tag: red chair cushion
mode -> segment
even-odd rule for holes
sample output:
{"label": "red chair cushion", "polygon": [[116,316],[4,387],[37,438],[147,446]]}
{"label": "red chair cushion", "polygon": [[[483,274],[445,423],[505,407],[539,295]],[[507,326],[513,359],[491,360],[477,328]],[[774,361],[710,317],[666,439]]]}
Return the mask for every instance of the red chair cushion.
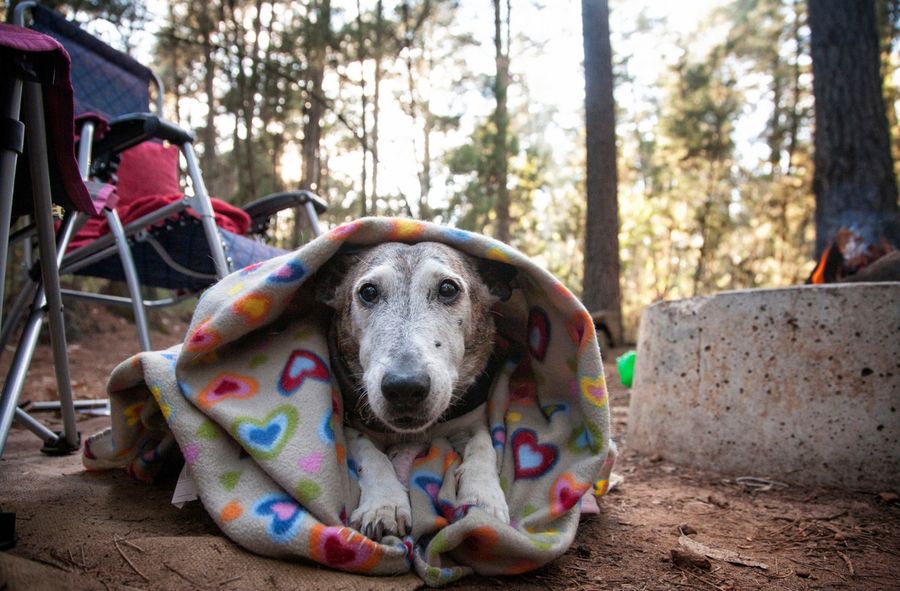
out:
{"label": "red chair cushion", "polygon": [[144,142],[127,150],[122,153],[118,173],[118,180],[116,185],[121,207],[131,203],[138,198],[151,195],[169,195],[181,193],[179,178],[179,152],[177,146],[160,144],[152,142]]}

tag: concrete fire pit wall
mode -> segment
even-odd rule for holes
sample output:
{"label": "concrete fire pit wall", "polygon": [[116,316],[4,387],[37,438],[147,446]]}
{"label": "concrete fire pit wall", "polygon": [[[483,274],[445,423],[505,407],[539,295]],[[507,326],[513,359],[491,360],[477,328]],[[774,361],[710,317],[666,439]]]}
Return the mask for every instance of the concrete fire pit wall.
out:
{"label": "concrete fire pit wall", "polygon": [[703,467],[735,476],[758,476],[800,484],[835,486],[876,491],[900,488],[900,282],[741,291],[651,305],[641,319],[635,377],[629,412],[628,446],[646,454],[658,454],[669,461]]}

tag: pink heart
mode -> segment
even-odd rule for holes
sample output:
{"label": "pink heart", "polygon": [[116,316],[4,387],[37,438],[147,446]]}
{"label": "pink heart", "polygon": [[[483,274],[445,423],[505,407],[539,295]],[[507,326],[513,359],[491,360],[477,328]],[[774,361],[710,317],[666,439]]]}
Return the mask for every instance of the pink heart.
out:
{"label": "pink heart", "polygon": [[277,517],[280,521],[287,521],[292,518],[297,510],[297,504],[282,501],[271,504],[271,510]]}
{"label": "pink heart", "polygon": [[300,469],[307,473],[317,473],[321,467],[323,460],[322,453],[316,452],[301,458],[298,463]]}
{"label": "pink heart", "polygon": [[192,443],[185,446],[182,451],[186,462],[189,465],[193,464],[199,454],[200,448],[199,444]]}

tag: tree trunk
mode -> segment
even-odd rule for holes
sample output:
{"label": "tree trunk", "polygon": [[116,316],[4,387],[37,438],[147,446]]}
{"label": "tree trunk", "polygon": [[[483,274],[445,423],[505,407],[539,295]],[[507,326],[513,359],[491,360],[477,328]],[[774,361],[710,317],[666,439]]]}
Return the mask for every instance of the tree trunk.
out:
{"label": "tree trunk", "polygon": [[319,190],[321,170],[320,156],[321,122],[325,109],[324,102],[312,97],[321,97],[326,59],[331,27],[331,0],[321,0],[316,3],[316,24],[313,30],[314,35],[308,44],[309,73],[307,92],[308,97],[303,131],[302,154],[302,173],[300,187],[314,192]]}
{"label": "tree trunk", "polygon": [[621,340],[621,305],[619,279],[620,271],[618,233],[616,146],[612,59],[609,31],[609,13],[607,0],[582,0],[582,11],[586,89],[586,177],[587,201],[585,239],[583,300],[589,311],[605,310],[613,320],[610,328],[616,340]]}
{"label": "tree trunk", "polygon": [[380,113],[380,96],[382,79],[383,43],[382,29],[384,25],[382,0],[378,0],[376,4],[375,49],[373,108],[372,143],[371,151],[373,160],[371,206],[373,212],[377,212],[378,192],[379,160],[379,135]]}
{"label": "tree trunk", "polygon": [[816,258],[841,227],[851,227],[868,242],[874,244],[886,239],[895,247],[900,246],[900,215],[883,96],[874,0],[808,0],[815,103],[815,143],[813,188],[816,199]]}
{"label": "tree trunk", "polygon": [[496,131],[496,137],[493,156],[494,162],[494,180],[496,195],[495,209],[496,215],[495,237],[502,242],[510,242],[510,207],[508,187],[508,148],[507,144],[508,126],[508,115],[507,94],[509,82],[509,29],[510,5],[507,1],[507,41],[504,48],[500,0],[494,0],[495,52],[496,76],[494,90],[496,105],[494,120]]}
{"label": "tree trunk", "polygon": [[368,207],[367,196],[368,139],[367,122],[368,101],[366,93],[365,72],[366,54],[362,15],[360,1],[356,0],[357,14],[357,58],[360,64],[361,117],[361,141],[362,147],[360,205],[361,215],[366,216],[370,214],[375,215],[374,211],[370,212]]}
{"label": "tree trunk", "polygon": [[206,123],[200,138],[203,145],[203,152],[200,163],[208,187],[212,194],[218,194],[217,175],[216,137],[215,118],[216,112],[214,90],[214,83],[216,71],[215,60],[215,49],[211,41],[212,21],[208,4],[204,2],[201,7],[199,22],[201,31],[204,65],[204,89],[208,111],[206,118]]}

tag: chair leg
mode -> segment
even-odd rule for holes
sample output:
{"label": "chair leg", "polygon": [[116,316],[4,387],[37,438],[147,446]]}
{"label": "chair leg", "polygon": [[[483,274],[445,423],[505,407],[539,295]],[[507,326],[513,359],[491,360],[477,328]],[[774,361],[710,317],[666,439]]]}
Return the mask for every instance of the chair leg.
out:
{"label": "chair leg", "polygon": [[39,285],[27,278],[26,283],[19,292],[11,307],[7,316],[7,320],[0,332],[0,359],[2,359],[6,347],[10,342],[27,310],[29,305],[33,301]]}
{"label": "chair leg", "polygon": [[70,376],[58,269],[59,265],[53,220],[48,158],[42,90],[36,82],[25,83],[26,127],[29,131],[27,147],[34,191],[35,214],[38,240],[41,256],[41,271],[48,316],[56,377],[63,421],[63,430],[59,446],[59,452],[75,451],[80,447],[80,439],[77,430]]}
{"label": "chair leg", "polygon": [[[10,137],[10,145],[3,145],[0,149],[0,328],[2,326],[5,278],[7,264],[8,248],[14,187],[15,173],[18,156],[23,148],[20,141],[13,142]],[[23,125],[19,122],[23,82],[17,78],[13,78],[0,96],[0,121],[9,132],[16,128],[21,133]]]}
{"label": "chair leg", "polygon": [[137,329],[140,347],[144,351],[151,351],[151,345],[149,328],[137,271],[123,226],[117,212],[106,208],[105,213],[112,233],[116,240],[116,244],[130,296]]}
{"label": "chair leg", "polygon": [[43,317],[43,308],[46,301],[42,286],[38,285],[32,303],[32,308],[23,330],[0,395],[0,456],[2,456],[9,430],[16,413],[18,401],[23,389],[29,366],[38,343]]}

